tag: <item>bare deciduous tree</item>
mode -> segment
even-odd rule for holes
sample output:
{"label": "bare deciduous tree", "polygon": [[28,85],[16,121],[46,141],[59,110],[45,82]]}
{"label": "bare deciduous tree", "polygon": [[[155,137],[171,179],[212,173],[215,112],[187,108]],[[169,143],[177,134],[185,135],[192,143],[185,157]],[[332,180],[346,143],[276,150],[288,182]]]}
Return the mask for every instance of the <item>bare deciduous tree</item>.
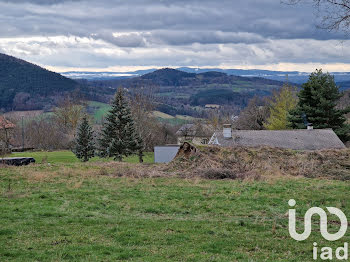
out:
{"label": "bare deciduous tree", "polygon": [[83,100],[79,99],[67,97],[66,97],[58,103],[58,107],[54,108],[54,114],[56,118],[57,123],[63,128],[67,131],[66,132],[71,134],[74,133],[77,127],[80,120],[84,114],[85,112],[86,103]]}
{"label": "bare deciduous tree", "polygon": [[345,91],[343,96],[341,98],[338,103],[338,108],[343,110],[347,110],[348,113],[345,115],[347,119],[347,121],[350,125],[350,90],[346,90],[348,91]]}
{"label": "bare deciduous tree", "polygon": [[131,109],[138,133],[140,134],[144,142],[145,150],[152,151],[155,145],[159,145],[176,142],[173,130],[165,124],[159,123],[152,113],[155,109],[156,100],[152,88],[147,90],[140,90],[136,91],[131,95],[131,99],[130,103]]}
{"label": "bare deciduous tree", "polygon": [[282,3],[292,4],[298,4],[302,2],[311,2],[313,3],[318,15],[321,19],[320,23],[318,27],[324,29],[331,31],[345,31],[346,33],[350,33],[350,0],[282,0]]}
{"label": "bare deciduous tree", "polygon": [[37,149],[52,150],[63,149],[67,149],[69,146],[70,139],[68,135],[64,133],[64,131],[57,123],[55,117],[47,117],[43,115],[29,121],[25,125],[25,131],[26,129],[25,135],[26,145]]}
{"label": "bare deciduous tree", "polygon": [[267,102],[266,99],[262,99],[257,97],[255,97],[250,100],[248,105],[240,114],[238,120],[234,122],[234,128],[242,130],[261,130],[265,129],[264,124],[269,115],[269,111],[268,106],[266,106]]}
{"label": "bare deciduous tree", "polygon": [[236,106],[231,106],[225,105],[227,106],[221,106],[220,110],[210,110],[207,114],[206,123],[214,130],[222,129],[221,128],[223,124],[228,124],[233,122],[233,117],[240,111],[234,107]]}

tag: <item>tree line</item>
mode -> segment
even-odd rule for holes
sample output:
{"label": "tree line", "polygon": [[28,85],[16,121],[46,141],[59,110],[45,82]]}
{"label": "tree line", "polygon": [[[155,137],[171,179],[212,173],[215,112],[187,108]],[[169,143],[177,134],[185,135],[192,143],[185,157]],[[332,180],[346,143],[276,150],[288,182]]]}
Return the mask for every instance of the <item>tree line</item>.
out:
{"label": "tree line", "polygon": [[[103,158],[112,158],[115,160],[122,161],[123,157],[126,157],[130,155],[138,155],[140,164],[143,162],[143,153],[145,149],[145,144],[143,138],[149,138],[149,134],[145,133],[143,128],[147,129],[147,124],[140,122],[149,118],[148,113],[151,108],[145,108],[147,105],[143,96],[139,95],[134,96],[134,100],[133,113],[121,87],[116,93],[114,98],[111,104],[111,108],[108,113],[103,124],[96,144],[95,141],[95,135],[86,116],[84,116],[77,130],[76,137],[74,141],[73,151],[77,157],[83,161],[87,161],[96,155]],[[135,123],[134,117],[140,121],[138,126]]]}
{"label": "tree line", "polygon": [[[87,113],[87,102],[77,95],[72,95],[58,102],[58,106],[49,114],[40,114],[25,117],[23,123],[20,118],[9,119],[18,126],[11,132],[11,139],[19,148],[23,139],[25,143],[25,147],[46,150],[72,149],[79,159],[86,161],[93,156],[110,157],[120,161],[125,156],[136,154],[142,162],[143,151],[152,151],[155,145],[169,144],[176,143],[175,133],[179,127],[159,122],[152,114],[157,104],[152,90],[144,90],[143,92],[119,89],[112,102],[110,111],[106,115],[102,124],[93,123],[92,119]],[[229,107],[222,107],[218,110],[211,110],[206,117],[197,121],[211,125],[216,131],[224,123],[232,122],[234,128],[244,130],[257,130],[266,129],[270,130],[297,129],[305,129],[308,124],[312,124],[316,128],[332,128],[343,142],[349,141],[350,92],[342,93],[330,74],[318,70],[311,74],[308,81],[299,89],[287,83],[280,89],[275,91],[271,97],[255,97],[250,100],[247,107],[237,116],[233,116],[238,112]],[[3,145],[9,144],[6,138]],[[5,130],[0,130],[2,135]]]}
{"label": "tree line", "polygon": [[301,86],[300,90],[287,83],[270,97],[264,98],[255,97],[249,101],[248,105],[240,114],[237,120],[233,123],[235,128],[240,129],[254,129],[258,130],[265,129],[272,130],[295,129],[305,129],[307,125],[313,125],[314,128],[319,129],[332,128],[342,141],[346,142],[350,140],[350,128],[349,121],[345,115],[350,113],[350,96],[344,96],[344,93],[339,91],[339,87],[336,84],[333,76],[328,73],[323,73],[322,70],[317,70],[309,76],[309,80]]}
{"label": "tree line", "polygon": [[[176,142],[175,134],[177,127],[157,120],[151,113],[155,109],[154,96],[151,90],[138,91],[132,92],[125,89],[120,89],[115,95],[111,103],[111,110],[100,120],[95,119],[91,114],[89,103],[81,95],[74,93],[65,97],[57,102],[57,107],[53,108],[52,112],[47,113],[41,111],[15,112],[6,114],[6,118],[17,125],[11,132],[11,137],[8,150],[22,150],[22,139],[24,142],[24,149],[51,150],[58,150],[67,149],[72,150],[80,155],[80,159],[85,160],[82,156],[87,155],[89,160],[93,151],[93,156],[112,157],[119,160],[124,156],[132,154],[137,154],[142,162],[143,151],[152,151],[155,145],[164,144],[171,144]],[[78,141],[76,140],[80,137],[79,132],[88,138],[88,144],[85,137]],[[6,144],[1,142],[3,130],[0,130],[0,144]],[[82,148],[88,153],[81,153]],[[81,147],[85,142],[85,147]],[[121,147],[119,151],[116,148]],[[115,120],[116,116],[119,120]]]}

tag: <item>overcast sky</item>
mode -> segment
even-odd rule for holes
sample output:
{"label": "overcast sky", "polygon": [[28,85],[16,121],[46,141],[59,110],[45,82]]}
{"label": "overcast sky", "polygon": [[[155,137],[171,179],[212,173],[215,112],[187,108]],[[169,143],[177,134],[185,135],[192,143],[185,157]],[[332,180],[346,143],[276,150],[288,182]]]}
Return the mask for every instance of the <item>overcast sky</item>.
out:
{"label": "overcast sky", "polygon": [[350,42],[340,33],[331,33],[317,29],[315,25],[317,20],[311,5],[290,6],[281,4],[279,0],[69,0],[0,0],[0,52],[15,56],[40,65],[57,72],[74,70],[89,71],[126,71],[144,68],[178,67],[182,66],[231,68],[311,71],[321,67],[329,71],[350,71]]}

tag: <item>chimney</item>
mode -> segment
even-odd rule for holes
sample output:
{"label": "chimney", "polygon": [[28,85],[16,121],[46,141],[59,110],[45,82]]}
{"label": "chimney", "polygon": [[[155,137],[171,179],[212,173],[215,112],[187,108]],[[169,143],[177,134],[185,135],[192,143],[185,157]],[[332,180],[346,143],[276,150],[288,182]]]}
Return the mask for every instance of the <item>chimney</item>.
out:
{"label": "chimney", "polygon": [[226,138],[232,138],[232,128],[231,124],[224,124],[223,127],[223,137]]}
{"label": "chimney", "polygon": [[313,126],[310,122],[307,126],[307,130],[313,130]]}

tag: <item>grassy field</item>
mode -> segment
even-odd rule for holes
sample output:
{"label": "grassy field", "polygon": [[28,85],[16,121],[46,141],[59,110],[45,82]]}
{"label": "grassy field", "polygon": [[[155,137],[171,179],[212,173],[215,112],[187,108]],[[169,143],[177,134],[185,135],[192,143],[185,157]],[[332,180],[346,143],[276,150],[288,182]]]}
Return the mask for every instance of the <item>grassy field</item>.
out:
{"label": "grassy field", "polygon": [[178,115],[174,116],[158,111],[153,111],[153,116],[157,118],[159,122],[165,122],[172,125],[180,125],[193,122],[198,119],[193,117],[184,115]]}
{"label": "grassy field", "polygon": [[108,104],[94,101],[90,101],[88,104],[88,110],[93,114],[95,122],[96,121],[100,121],[105,117],[107,113],[110,109],[110,105]]}
{"label": "grassy field", "polygon": [[[193,122],[197,119],[191,116],[183,115],[178,115],[174,116],[158,111],[153,111],[153,115],[158,121],[167,123],[171,125],[180,125]],[[105,118],[107,114],[110,109],[110,105],[109,104],[93,101],[89,101],[87,107],[87,111],[93,119],[95,123],[99,123]],[[8,118],[19,120],[21,119],[21,115],[25,115],[25,121],[31,120],[39,117],[44,114],[46,116],[52,115],[52,112],[44,112],[40,110],[34,111],[13,111],[5,114]]]}
{"label": "grassy field", "polygon": [[[36,162],[39,163],[45,162],[46,163],[75,163],[81,161],[70,151],[56,151],[52,152],[42,151],[36,152],[27,152],[13,153],[7,157],[31,157],[35,158]],[[154,152],[144,152],[144,163],[154,163]],[[123,161],[130,163],[138,163],[139,161],[138,156],[134,156],[124,157]],[[107,162],[112,160],[107,158],[107,159],[95,157],[90,160],[92,162]]]}
{"label": "grassy field", "polygon": [[[173,177],[154,177],[142,178],[114,175],[122,170],[127,170],[132,167],[153,169],[150,165],[104,162],[80,163],[68,157],[67,152],[47,153],[50,165],[45,163],[22,167],[0,167],[0,261],[312,261],[312,243],[317,242],[320,247],[325,246],[337,247],[350,240],[349,233],[340,241],[326,242],[319,233],[316,216],[313,225],[313,233],[308,240],[298,243],[288,235],[288,200],[292,198],[296,199],[298,216],[301,220],[307,209],[313,206],[325,207],[330,206],[340,207],[349,218],[350,186],[348,182],[302,178],[277,177],[273,179],[255,181],[188,179]],[[330,231],[338,229],[336,223],[331,223]],[[37,153],[38,162],[45,153]],[[303,226],[300,222],[298,232],[302,232]]]}
{"label": "grassy field", "polygon": [[152,113],[154,117],[165,119],[174,119],[175,117],[171,115],[158,111],[153,111]]}
{"label": "grassy field", "polygon": [[[91,115],[96,122],[100,122],[110,109],[110,105],[109,104],[93,101],[88,101],[87,108],[87,110]],[[23,116],[25,117],[25,121],[31,120],[41,116],[42,114],[46,115],[46,116],[54,114],[51,112],[45,112],[41,110],[34,110],[30,111],[12,111],[5,114],[5,116],[11,119],[20,120],[22,115]]]}
{"label": "grassy field", "polygon": [[[194,121],[196,119],[190,116],[180,115],[172,116],[168,114],[158,111],[153,111],[153,116],[157,118],[159,121],[168,123],[172,125],[179,125]],[[88,111],[92,114],[95,121],[99,123],[107,114],[110,109],[110,105],[103,103],[92,101],[91,100],[88,104]]]}

